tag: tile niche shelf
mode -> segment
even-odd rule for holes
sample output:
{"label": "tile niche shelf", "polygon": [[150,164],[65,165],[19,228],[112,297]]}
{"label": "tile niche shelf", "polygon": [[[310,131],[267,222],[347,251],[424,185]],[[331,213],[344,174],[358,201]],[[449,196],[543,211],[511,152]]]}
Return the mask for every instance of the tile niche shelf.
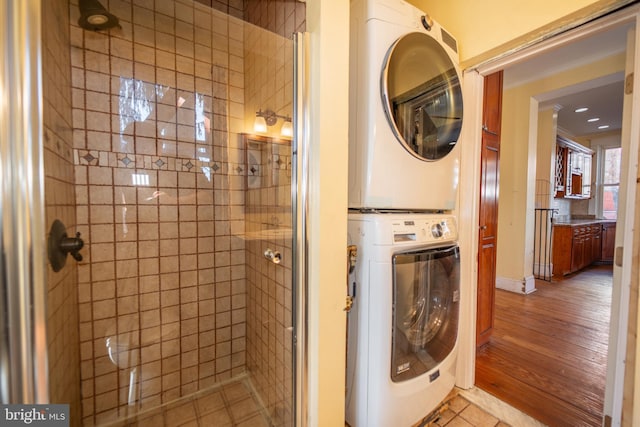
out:
{"label": "tile niche shelf", "polygon": [[555,198],[586,199],[591,198],[591,177],[592,159],[594,152],[590,149],[566,138],[561,136],[557,136],[556,145],[555,180]]}

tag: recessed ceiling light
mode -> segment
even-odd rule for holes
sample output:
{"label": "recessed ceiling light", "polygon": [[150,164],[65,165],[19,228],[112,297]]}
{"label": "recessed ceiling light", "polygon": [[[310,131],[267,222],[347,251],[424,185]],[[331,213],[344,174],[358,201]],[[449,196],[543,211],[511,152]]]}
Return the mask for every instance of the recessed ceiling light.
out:
{"label": "recessed ceiling light", "polygon": [[595,117],[596,118],[591,118],[586,121],[588,122],[595,122],[600,120],[599,118]]}
{"label": "recessed ceiling light", "polygon": [[602,125],[597,127],[599,128],[597,129],[605,129],[609,128],[609,125]]}
{"label": "recessed ceiling light", "polygon": [[587,111],[589,109],[586,107],[580,107],[575,110],[576,113],[579,113]]}

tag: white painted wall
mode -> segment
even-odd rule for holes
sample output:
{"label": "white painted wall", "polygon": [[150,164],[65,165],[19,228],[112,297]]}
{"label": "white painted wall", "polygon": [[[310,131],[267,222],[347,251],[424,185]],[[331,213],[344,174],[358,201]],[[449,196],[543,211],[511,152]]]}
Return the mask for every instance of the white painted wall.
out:
{"label": "white painted wall", "polygon": [[625,1],[615,0],[565,0],[561,1],[551,0],[525,1],[493,0],[452,0],[448,1],[436,0],[407,0],[412,4],[426,12],[437,21],[458,40],[460,47],[460,60],[463,65],[478,63],[504,53],[517,46],[521,46],[571,22],[582,22],[616,5],[621,5]]}

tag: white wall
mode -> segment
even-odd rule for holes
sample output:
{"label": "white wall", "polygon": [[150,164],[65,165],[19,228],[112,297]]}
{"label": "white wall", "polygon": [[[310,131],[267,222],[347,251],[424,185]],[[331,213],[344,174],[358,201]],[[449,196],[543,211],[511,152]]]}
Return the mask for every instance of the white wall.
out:
{"label": "white wall", "polygon": [[575,22],[583,22],[612,8],[628,2],[617,0],[548,0],[526,1],[492,0],[452,0],[448,1],[436,0],[407,0],[425,12],[437,21],[458,40],[460,47],[460,60],[463,66],[476,64],[504,53],[515,47],[524,45],[551,33],[556,29]]}

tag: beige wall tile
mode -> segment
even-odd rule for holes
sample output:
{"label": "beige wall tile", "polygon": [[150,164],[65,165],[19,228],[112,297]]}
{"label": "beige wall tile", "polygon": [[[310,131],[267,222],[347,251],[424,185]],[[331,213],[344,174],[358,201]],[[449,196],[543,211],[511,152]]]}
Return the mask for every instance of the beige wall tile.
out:
{"label": "beige wall tile", "polygon": [[[114,390],[112,371],[106,371],[104,347],[92,334],[96,325],[102,335],[129,332],[141,337],[141,390],[143,407],[190,392],[232,375],[232,368],[241,369],[246,357],[232,353],[245,351],[246,308],[253,303],[244,297],[247,257],[244,241],[230,235],[244,232],[245,178],[234,169],[244,164],[244,148],[236,143],[237,135],[225,135],[230,122],[234,131],[244,132],[243,104],[253,116],[256,105],[245,105],[253,88],[245,84],[245,71],[253,61],[244,55],[245,27],[192,2],[144,1],[134,3],[116,2],[108,6],[121,18],[122,29],[111,31],[111,36],[81,32],[71,22],[71,40],[77,48],[68,54],[73,65],[69,85],[75,88],[69,118],[75,128],[72,143],[76,149],[90,149],[95,160],[80,159],[86,154],[77,152],[76,167],[76,217],[86,225],[89,249],[86,264],[79,267],[80,281],[98,280],[105,287],[86,286],[77,296],[83,301],[78,312],[84,323],[81,333],[87,344],[82,349],[83,358],[96,356],[96,369],[83,369],[83,379],[108,400],[98,407],[92,399],[84,403],[88,420],[95,413],[108,420],[117,405],[126,405],[126,385]],[[213,131],[197,135],[205,140],[196,140],[196,99],[201,100]],[[264,103],[258,107],[283,111],[283,106]],[[263,200],[275,205],[275,190]],[[201,158],[210,158],[216,161],[215,170]],[[121,101],[127,90],[139,91]],[[135,108],[128,109],[126,101],[136,100]],[[284,96],[269,94],[266,98],[283,100]],[[283,309],[269,316],[282,318]],[[204,174],[213,172],[213,179]]]}

